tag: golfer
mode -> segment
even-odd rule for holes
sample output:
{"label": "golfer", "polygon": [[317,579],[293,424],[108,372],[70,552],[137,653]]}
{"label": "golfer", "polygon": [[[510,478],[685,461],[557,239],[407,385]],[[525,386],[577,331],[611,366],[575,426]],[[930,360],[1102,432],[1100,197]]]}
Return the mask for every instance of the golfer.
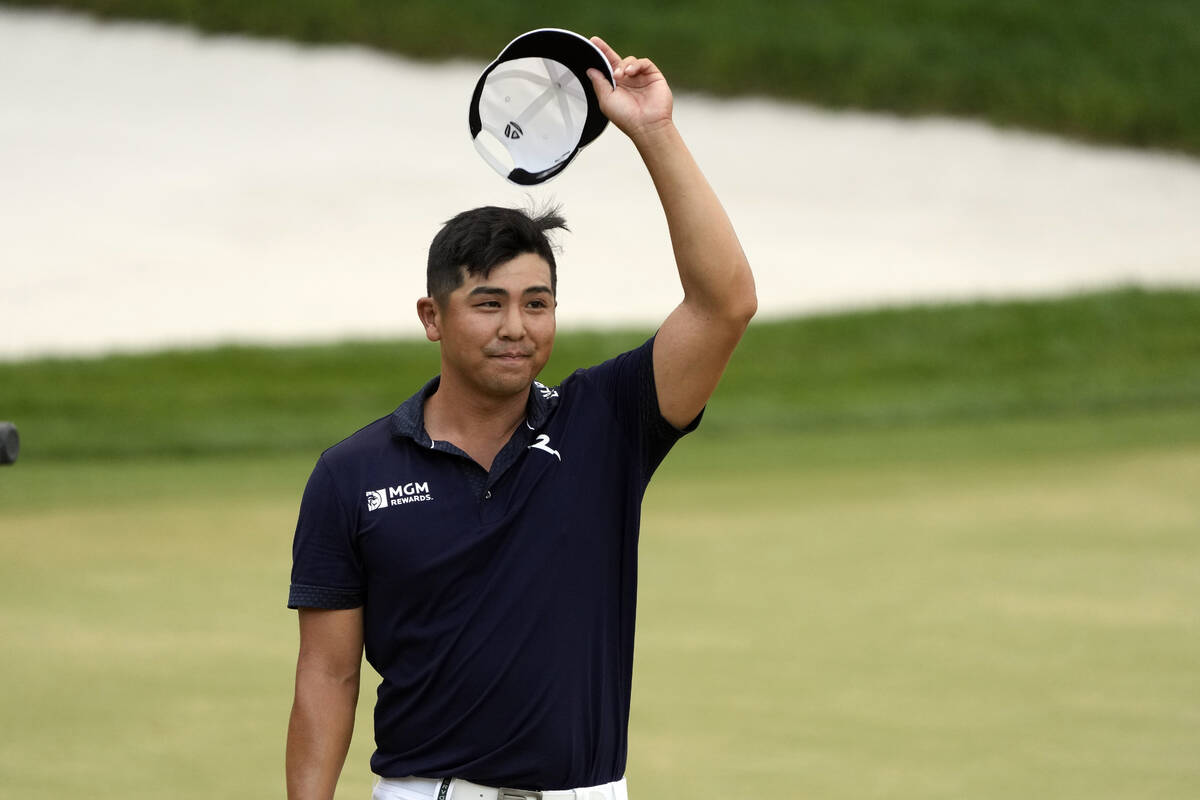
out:
{"label": "golfer", "polygon": [[[672,122],[672,91],[651,60],[620,56],[598,37],[592,40],[611,63],[616,88],[595,70],[588,71],[603,112],[636,145],[657,190],[667,219],[684,298],[647,343],[549,388],[535,381],[555,342],[556,262],[547,233],[565,225],[560,217],[489,207],[462,213],[446,223],[429,248],[428,295],[416,303],[427,337],[440,345],[441,372],[396,410],[321,454],[305,489],[295,536],[289,606],[299,609],[300,647],[287,744],[287,787],[290,800],[331,799],[350,743],[363,654],[382,677],[374,712],[376,800],[512,800],[516,798],[623,800],[632,669],[640,504],[650,476],[678,438],[693,429],[757,306],[753,277],[732,226]],[[622,198],[612,198],[614,234],[621,226]]]}

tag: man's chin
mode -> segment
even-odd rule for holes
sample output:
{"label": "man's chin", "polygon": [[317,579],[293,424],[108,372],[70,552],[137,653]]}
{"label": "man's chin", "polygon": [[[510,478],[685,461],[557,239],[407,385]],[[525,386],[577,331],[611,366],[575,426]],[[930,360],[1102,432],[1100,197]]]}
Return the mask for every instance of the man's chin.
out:
{"label": "man's chin", "polygon": [[507,397],[528,391],[536,374],[526,365],[519,369],[514,364],[501,371],[494,371],[485,377],[483,382],[487,391],[495,397]]}

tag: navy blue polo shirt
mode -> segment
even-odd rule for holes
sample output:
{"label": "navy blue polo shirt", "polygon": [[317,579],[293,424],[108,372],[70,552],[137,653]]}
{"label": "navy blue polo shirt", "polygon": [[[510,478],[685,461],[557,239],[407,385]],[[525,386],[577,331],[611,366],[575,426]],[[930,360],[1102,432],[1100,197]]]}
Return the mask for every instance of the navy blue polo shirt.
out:
{"label": "navy blue polo shirt", "polygon": [[487,471],[448,442],[431,441],[423,426],[423,402],[437,389],[437,377],[390,415],[368,425],[321,455],[306,487],[295,536],[289,607],[364,608],[365,657],[382,677],[375,712],[376,749],[371,770],[385,777],[458,777],[491,786],[544,790],[596,785],[619,779],[625,771],[633,653],[640,506],[648,480],[681,433],[660,416],[653,377],[651,339],[639,348],[569,377],[556,389],[532,385],[525,419]]}

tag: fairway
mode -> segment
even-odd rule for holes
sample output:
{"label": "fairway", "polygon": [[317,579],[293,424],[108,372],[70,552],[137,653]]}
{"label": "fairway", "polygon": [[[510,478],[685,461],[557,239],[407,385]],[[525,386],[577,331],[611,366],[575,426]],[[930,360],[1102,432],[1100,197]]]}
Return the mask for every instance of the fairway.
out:
{"label": "fairway", "polygon": [[[1114,798],[1195,796],[1199,792],[1200,600],[1200,412],[1164,415],[743,437],[702,432],[679,446],[650,489],[643,532],[640,611],[629,773],[634,798],[705,796],[715,779],[738,796],[861,798],[1001,797]],[[313,455],[42,463],[33,457],[0,472],[0,679],[8,689],[0,702],[0,797],[188,798],[281,796],[284,736],[296,646],[295,614],[284,609],[296,504]],[[356,736],[338,798],[367,798],[373,676],[366,670]]]}

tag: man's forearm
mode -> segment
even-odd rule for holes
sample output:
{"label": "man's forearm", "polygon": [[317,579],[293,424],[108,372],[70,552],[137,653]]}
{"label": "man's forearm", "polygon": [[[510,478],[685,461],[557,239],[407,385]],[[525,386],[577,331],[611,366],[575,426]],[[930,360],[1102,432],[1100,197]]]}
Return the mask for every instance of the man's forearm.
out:
{"label": "man's forearm", "polygon": [[728,216],[673,123],[669,120],[649,130],[640,132],[634,140],[654,183],[666,216],[676,262],[687,302],[716,317],[749,318],[757,305],[754,282],[747,260]]}
{"label": "man's forearm", "polygon": [[358,675],[335,676],[305,667],[302,662],[297,671],[296,691],[288,729],[286,761],[287,800],[331,800],[352,738],[359,685]]}

